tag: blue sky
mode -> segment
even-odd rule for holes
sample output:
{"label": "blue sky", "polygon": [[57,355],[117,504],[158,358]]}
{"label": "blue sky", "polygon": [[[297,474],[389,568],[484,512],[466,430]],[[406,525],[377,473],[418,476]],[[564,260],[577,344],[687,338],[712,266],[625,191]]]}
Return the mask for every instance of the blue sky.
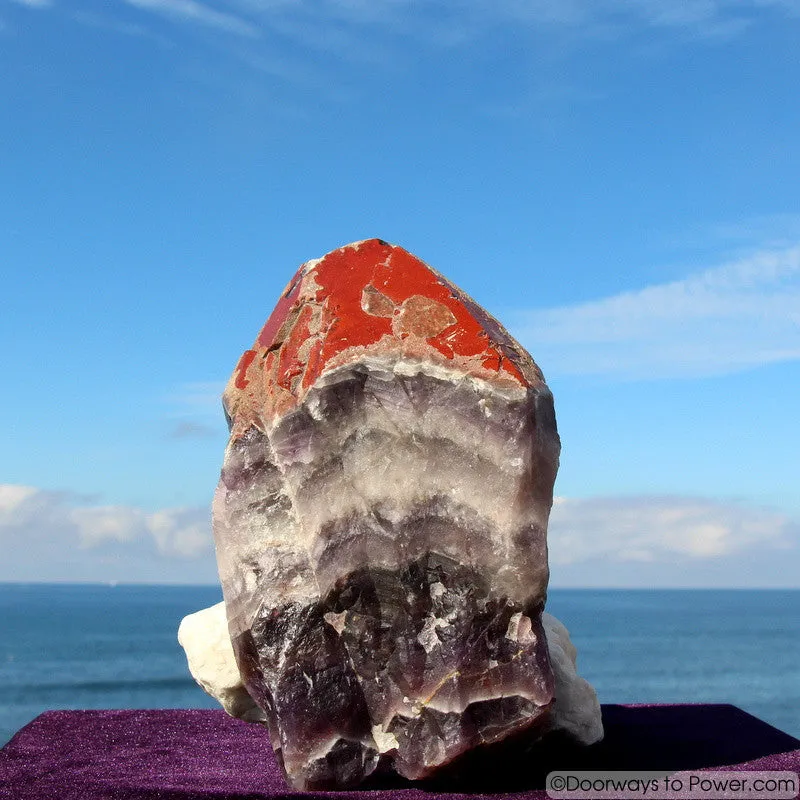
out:
{"label": "blue sky", "polygon": [[374,236],[400,244],[446,274],[510,327],[541,365],[555,396],[563,447],[550,540],[553,585],[666,586],[800,586],[800,424],[800,147],[800,3],[795,0],[494,0],[327,0],[0,0],[0,340],[4,434],[0,451],[0,580],[215,581],[208,513],[227,435],[218,397],[241,352],[250,345],[296,265],[348,242]]}

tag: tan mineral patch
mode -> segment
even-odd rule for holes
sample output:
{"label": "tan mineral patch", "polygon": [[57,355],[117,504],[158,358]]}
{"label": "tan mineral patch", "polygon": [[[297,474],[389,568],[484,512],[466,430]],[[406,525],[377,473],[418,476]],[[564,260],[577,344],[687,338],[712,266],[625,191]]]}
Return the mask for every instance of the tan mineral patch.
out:
{"label": "tan mineral patch", "polygon": [[394,315],[395,309],[395,304],[392,300],[370,284],[365,286],[362,292],[361,303],[361,307],[364,312],[370,315],[380,317],[390,318]]}
{"label": "tan mineral patch", "polygon": [[420,295],[413,295],[404,301],[399,312],[394,318],[392,324],[393,331],[396,336],[409,335],[414,335],[424,338],[431,338],[439,334],[446,328],[456,323],[456,318],[448,307],[428,297]]}

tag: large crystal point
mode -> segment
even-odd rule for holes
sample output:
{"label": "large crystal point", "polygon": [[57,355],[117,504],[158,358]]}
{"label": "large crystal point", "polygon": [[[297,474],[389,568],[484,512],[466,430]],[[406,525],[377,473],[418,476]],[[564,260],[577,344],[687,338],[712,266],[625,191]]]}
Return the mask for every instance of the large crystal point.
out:
{"label": "large crystal point", "polygon": [[[535,362],[501,325],[446,279],[401,248],[375,239],[349,245],[302,266],[284,291],[253,347],[242,356],[223,397],[231,433],[213,509],[214,532],[232,646],[245,689],[262,711],[290,783],[299,788],[332,788],[356,785],[383,761],[408,778],[424,778],[470,749],[529,729],[534,736],[552,726],[556,680],[542,620],[548,577],[546,531],[560,449],[552,397]],[[585,741],[600,736],[595,697],[591,711]]]}

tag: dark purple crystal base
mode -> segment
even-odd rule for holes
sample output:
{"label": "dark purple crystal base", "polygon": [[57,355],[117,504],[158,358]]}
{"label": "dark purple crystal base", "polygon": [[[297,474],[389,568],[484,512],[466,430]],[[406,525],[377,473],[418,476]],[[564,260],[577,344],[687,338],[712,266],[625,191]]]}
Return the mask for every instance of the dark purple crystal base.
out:
{"label": "dark purple crystal base", "polygon": [[147,710],[57,711],[45,713],[26,726],[0,752],[0,799],[9,800],[240,800],[340,797],[344,800],[424,800],[445,795],[450,800],[507,796],[514,791],[517,800],[545,799],[544,779],[552,769],[639,770],[666,770],[723,768],[735,770],[800,770],[800,741],[729,705],[629,706],[605,705],[603,711],[606,739],[587,749],[556,742],[534,745],[522,741],[502,751],[475,752],[448,776],[449,784],[412,784],[395,777],[373,778],[365,789],[336,792],[303,792],[287,788],[263,728],[232,719],[219,710]]}

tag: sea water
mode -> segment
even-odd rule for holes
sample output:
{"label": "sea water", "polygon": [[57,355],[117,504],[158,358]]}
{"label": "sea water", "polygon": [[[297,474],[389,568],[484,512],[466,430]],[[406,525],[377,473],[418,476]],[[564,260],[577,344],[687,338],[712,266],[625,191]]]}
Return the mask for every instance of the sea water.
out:
{"label": "sea water", "polygon": [[[602,703],[685,702],[732,703],[800,739],[800,591],[654,590],[550,590],[547,608],[566,624],[579,651],[579,672],[594,684]],[[150,708],[216,708],[216,704],[193,682],[175,635],[182,616],[219,601],[222,593],[215,587],[0,584],[0,746],[38,714],[49,709]]]}

